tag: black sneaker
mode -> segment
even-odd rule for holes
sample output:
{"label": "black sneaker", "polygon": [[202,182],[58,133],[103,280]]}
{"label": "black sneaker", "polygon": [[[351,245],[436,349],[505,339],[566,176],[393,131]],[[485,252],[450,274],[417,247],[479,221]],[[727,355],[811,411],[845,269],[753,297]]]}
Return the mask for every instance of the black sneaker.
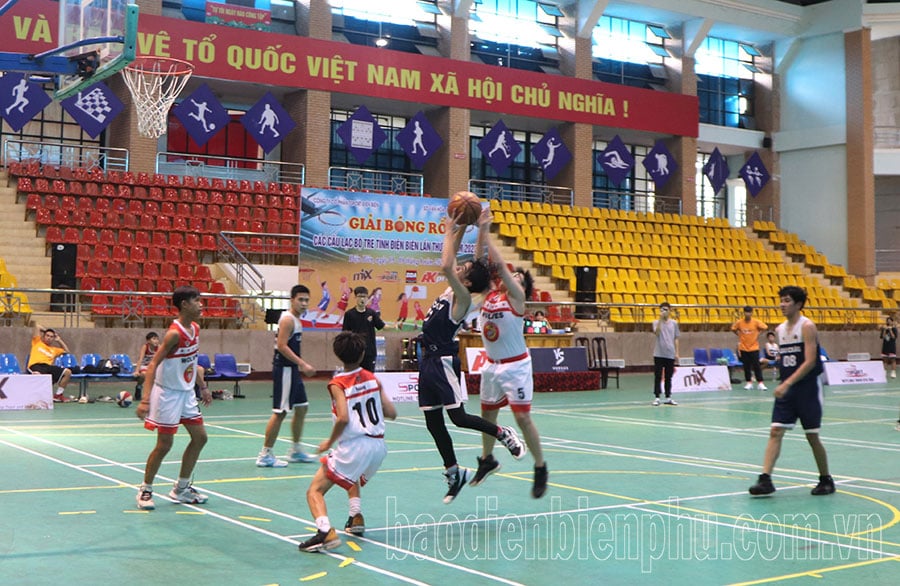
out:
{"label": "black sneaker", "polygon": [[532,490],[532,497],[536,499],[542,497],[546,491],[547,487],[548,473],[546,464],[540,467],[536,466],[534,468],[534,480]]}
{"label": "black sneaker", "polygon": [[135,387],[133,394],[133,399],[136,401],[140,401],[142,397],[142,393],[143,385],[144,384],[138,383]]}
{"label": "black sneaker", "polygon": [[311,552],[334,549],[340,545],[341,541],[333,527],[327,532],[319,530],[315,535],[305,542],[300,543],[298,547],[300,551]]}
{"label": "black sneaker", "polygon": [[448,490],[443,500],[444,504],[449,504],[454,500],[466,483],[468,479],[468,470],[454,465],[455,470],[452,473],[449,468],[444,474],[448,486]]}
{"label": "black sneaker", "polygon": [[815,496],[833,494],[836,490],[833,478],[829,474],[824,476],[820,476],[818,484],[811,490],[811,495],[817,495]]}
{"label": "black sneaker", "polygon": [[355,535],[363,536],[365,529],[365,524],[363,515],[360,513],[349,516],[344,528],[345,532]]}
{"label": "black sneaker", "polygon": [[505,446],[516,460],[522,459],[525,455],[527,451],[526,443],[522,442],[515,430],[513,428],[506,426],[501,426],[499,435],[497,436],[497,440]]}
{"label": "black sneaker", "polygon": [[764,473],[759,475],[757,483],[749,488],[749,493],[754,496],[766,496],[775,492],[775,488],[771,480],[770,475]]}
{"label": "black sneaker", "polygon": [[490,454],[486,458],[477,457],[478,464],[478,468],[475,474],[469,483],[472,486],[477,486],[483,482],[486,478],[488,476],[500,470],[501,466],[499,462]]}

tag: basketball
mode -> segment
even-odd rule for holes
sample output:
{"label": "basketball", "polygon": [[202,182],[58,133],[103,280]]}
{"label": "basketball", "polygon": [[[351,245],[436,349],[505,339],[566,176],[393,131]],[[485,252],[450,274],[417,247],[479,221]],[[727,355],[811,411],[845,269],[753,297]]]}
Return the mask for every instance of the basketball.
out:
{"label": "basketball", "polygon": [[476,223],[481,214],[482,210],[481,201],[478,196],[473,193],[466,191],[460,191],[451,196],[447,209],[448,216],[455,217],[458,225],[472,225]]}
{"label": "basketball", "polygon": [[131,406],[132,402],[132,396],[130,392],[126,391],[122,391],[118,393],[116,398],[116,402],[120,407],[125,408]]}

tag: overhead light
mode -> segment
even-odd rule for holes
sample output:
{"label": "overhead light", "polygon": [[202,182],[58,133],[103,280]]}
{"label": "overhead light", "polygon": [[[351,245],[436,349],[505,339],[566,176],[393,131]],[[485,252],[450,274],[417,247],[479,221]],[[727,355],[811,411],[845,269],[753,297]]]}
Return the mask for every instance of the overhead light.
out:
{"label": "overhead light", "polygon": [[389,43],[388,39],[384,37],[378,37],[375,41],[375,45],[380,48],[386,47]]}

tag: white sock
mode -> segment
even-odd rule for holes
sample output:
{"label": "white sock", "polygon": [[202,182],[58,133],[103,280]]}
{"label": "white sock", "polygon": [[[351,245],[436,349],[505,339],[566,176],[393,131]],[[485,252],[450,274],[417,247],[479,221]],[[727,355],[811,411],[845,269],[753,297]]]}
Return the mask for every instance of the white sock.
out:
{"label": "white sock", "polygon": [[271,454],[272,450],[272,448],[264,446],[261,451],[259,455],[263,456]]}
{"label": "white sock", "polygon": [[189,486],[191,481],[190,478],[178,478],[177,484],[177,488],[180,489],[185,489]]}
{"label": "white sock", "polygon": [[152,492],[153,490],[153,486],[152,484],[142,483],[142,484],[140,488],[141,491],[147,491]]}
{"label": "white sock", "polygon": [[327,533],[331,528],[330,522],[327,516],[323,516],[321,517],[317,517],[315,521],[316,526],[318,530]]}
{"label": "white sock", "polygon": [[62,387],[57,387],[55,394],[57,395],[61,395],[64,394],[64,388]]}
{"label": "white sock", "polygon": [[352,516],[361,513],[361,497],[353,497],[349,499],[349,515]]}
{"label": "white sock", "polygon": [[301,452],[303,451],[301,442],[294,442],[293,445],[293,451],[297,452]]}

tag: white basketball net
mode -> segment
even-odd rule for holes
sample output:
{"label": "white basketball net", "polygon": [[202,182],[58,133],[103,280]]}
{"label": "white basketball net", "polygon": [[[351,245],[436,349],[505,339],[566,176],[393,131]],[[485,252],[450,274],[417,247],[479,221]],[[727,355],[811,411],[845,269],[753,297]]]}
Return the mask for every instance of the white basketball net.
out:
{"label": "white basketball net", "polygon": [[122,70],[122,74],[134,101],[138,116],[138,130],[141,135],[151,138],[158,138],[167,132],[168,111],[192,74],[194,66],[190,63],[174,59],[151,57],[140,57]]}

